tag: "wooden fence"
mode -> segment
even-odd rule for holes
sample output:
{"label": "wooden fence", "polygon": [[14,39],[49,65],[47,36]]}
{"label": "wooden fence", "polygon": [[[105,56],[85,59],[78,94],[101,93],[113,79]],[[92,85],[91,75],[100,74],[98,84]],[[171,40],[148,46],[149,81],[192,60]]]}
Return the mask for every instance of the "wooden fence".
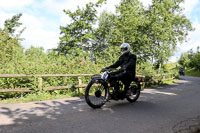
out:
{"label": "wooden fence", "polygon": [[[83,84],[82,81],[81,77],[91,77],[95,75],[93,74],[39,74],[35,75],[29,74],[0,74],[0,78],[23,78],[32,77],[38,78],[38,89],[42,91],[43,90],[57,90],[73,88],[79,88],[79,92],[82,93],[83,93],[83,87],[84,89],[87,85],[88,84]],[[43,78],[46,77],[77,77],[78,83],[78,85],[71,85],[63,86],[59,86],[43,87]],[[137,75],[137,77],[141,77],[142,79],[142,83],[145,84],[152,84],[162,82],[162,81],[174,79],[176,74],[174,73],[169,73],[165,74],[160,74],[149,76],[145,76]],[[1,89],[0,87],[0,92],[4,92],[8,93],[13,92],[30,92],[34,90],[33,88],[19,88],[5,89]]]}

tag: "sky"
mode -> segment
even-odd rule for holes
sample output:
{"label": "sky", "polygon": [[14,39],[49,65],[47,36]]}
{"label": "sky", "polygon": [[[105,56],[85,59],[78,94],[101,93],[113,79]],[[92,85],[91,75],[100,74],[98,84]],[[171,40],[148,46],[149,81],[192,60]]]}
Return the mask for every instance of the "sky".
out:
{"label": "sky", "polygon": [[[19,21],[24,24],[17,30],[23,29],[21,28],[26,27],[26,28],[21,37],[25,39],[25,40],[21,42],[22,46],[26,49],[30,48],[30,46],[42,47],[46,50],[49,49],[56,48],[58,45],[60,34],[60,26],[65,26],[70,23],[70,19],[63,11],[63,9],[68,10],[75,11],[77,8],[77,6],[84,7],[86,3],[91,2],[95,2],[98,0],[0,0],[0,28],[4,27],[4,23],[6,19],[10,19],[14,15],[21,13],[23,14]],[[182,53],[187,51],[191,49],[195,50],[200,44],[200,36],[199,38],[200,32],[200,0],[186,0],[181,6],[185,9],[184,13],[187,17],[192,23],[192,24],[195,29],[195,31],[189,33],[187,41],[182,44],[178,46],[176,53],[170,60],[170,62],[174,62],[178,60],[181,54]],[[107,4],[102,7],[99,11],[99,13],[105,10],[114,13],[115,11],[115,5],[119,4],[120,0],[107,0]],[[139,0],[146,6],[151,5],[151,0]]]}

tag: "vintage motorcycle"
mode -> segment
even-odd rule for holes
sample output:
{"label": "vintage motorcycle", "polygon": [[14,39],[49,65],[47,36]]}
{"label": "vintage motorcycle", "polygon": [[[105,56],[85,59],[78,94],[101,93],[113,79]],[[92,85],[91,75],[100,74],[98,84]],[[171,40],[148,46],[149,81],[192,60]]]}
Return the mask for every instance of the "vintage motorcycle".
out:
{"label": "vintage motorcycle", "polygon": [[179,70],[179,74],[180,76],[184,76],[184,70],[180,69],[182,70]]}
{"label": "vintage motorcycle", "polygon": [[96,75],[91,78],[91,80],[87,86],[85,90],[85,98],[86,102],[90,107],[95,108],[101,108],[107,101],[112,100],[123,100],[126,98],[130,103],[134,102],[138,99],[140,95],[141,87],[140,83],[142,79],[138,77],[132,80],[130,85],[129,88],[131,91],[130,95],[127,95],[125,89],[124,90],[125,86],[120,80],[112,81],[110,84],[109,80],[109,76],[110,72],[115,71],[118,69],[114,69],[110,68],[112,69],[106,69],[104,73],[100,76],[101,75]]}

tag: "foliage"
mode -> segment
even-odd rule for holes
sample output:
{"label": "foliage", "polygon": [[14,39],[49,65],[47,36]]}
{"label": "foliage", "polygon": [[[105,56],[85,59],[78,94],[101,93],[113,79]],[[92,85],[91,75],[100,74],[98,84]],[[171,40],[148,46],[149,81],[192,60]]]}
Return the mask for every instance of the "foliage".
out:
{"label": "foliage", "polygon": [[16,15],[15,15],[10,19],[6,20],[4,24],[5,28],[5,30],[9,30],[8,31],[12,36],[16,30],[15,28],[19,27],[22,23],[19,22],[19,20],[22,15],[21,13]]}
{"label": "foliage", "polygon": [[183,53],[182,55],[181,53],[181,56],[178,62],[179,64],[185,68],[189,66],[190,60],[187,53]]}
{"label": "foliage", "polygon": [[115,21],[115,25],[116,25],[112,32],[114,37],[115,37],[113,42],[114,44],[119,46],[121,43],[126,42],[130,44],[132,48],[134,53],[137,55],[139,61],[140,60],[146,60],[146,58],[141,58],[144,57],[146,54],[144,50],[146,50],[145,45],[146,45],[145,41],[147,37],[144,33],[143,29],[141,28],[145,26],[145,20],[146,20],[144,7],[143,6],[138,0],[122,0],[120,4],[117,8],[116,10],[119,15],[117,15]]}
{"label": "foliage", "polygon": [[[101,69],[114,63],[121,54],[120,52],[119,45],[124,42],[128,42],[132,47],[131,52],[134,52],[138,56],[137,71],[137,75],[152,75],[158,73],[170,72],[171,68],[164,64],[167,59],[171,56],[176,47],[177,43],[183,41],[187,35],[188,31],[192,30],[190,22],[181,12],[180,4],[183,0],[154,0],[152,5],[146,9],[138,0],[122,0],[116,9],[116,14],[109,13],[104,11],[99,18],[96,16],[97,12],[97,8],[101,6],[105,0],[99,0],[96,4],[91,3],[87,4],[85,8],[79,8],[74,12],[67,10],[63,10],[72,20],[70,24],[60,27],[61,33],[60,43],[56,51],[50,51],[46,54],[43,48],[30,47],[29,49],[24,50],[20,43],[20,35],[24,29],[18,34],[15,33],[16,29],[22,24],[19,21],[21,14],[13,16],[11,20],[6,20],[4,29],[0,29],[0,59],[2,62],[0,65],[0,74],[72,74],[87,73],[98,74]],[[4,89],[15,88],[38,88],[38,80],[36,76],[35,78],[0,78],[0,87]],[[46,97],[51,97],[48,95],[63,95],[71,93],[73,95],[77,93],[73,90],[67,90],[41,93],[36,91],[30,94],[12,93],[7,94],[1,93],[0,98],[5,99],[11,97],[31,97],[36,100],[37,94]],[[60,77],[43,78],[43,87],[54,86],[60,86],[77,84],[77,80],[76,77],[64,78]],[[188,65],[199,69],[199,54],[195,54],[191,53],[187,55],[189,60],[193,60],[188,63],[182,62]],[[160,71],[154,68],[157,64],[153,65],[153,60],[156,60],[158,64],[162,64]],[[83,83],[87,84],[90,78],[83,78]],[[98,21],[97,27],[93,25]]]}
{"label": "foliage", "polygon": [[178,62],[178,63],[184,67],[185,68],[194,69],[200,72],[200,56],[199,47],[197,47],[197,51],[195,54],[195,51],[194,53],[192,49],[187,52],[182,54]]}
{"label": "foliage", "polygon": [[154,58],[158,60],[162,63],[168,60],[168,58],[172,55],[175,50],[178,43],[179,42],[183,42],[188,34],[189,31],[193,30],[191,24],[191,23],[182,12],[182,7],[181,9],[180,4],[184,1],[182,0],[153,0],[153,4],[149,7],[148,14],[149,17],[147,21],[148,21],[148,33],[150,38],[149,42],[151,43],[149,45],[152,50]]}
{"label": "foliage", "polygon": [[36,101],[46,100],[53,99],[59,99],[73,96],[74,94],[63,92],[62,91],[48,92],[43,91],[43,92],[34,93],[32,94],[33,93],[24,96],[22,95],[21,95],[18,97],[11,98],[7,99],[9,98],[1,100],[0,99],[0,104],[5,103],[3,104],[7,103],[5,104],[10,103],[22,103]]}
{"label": "foliage", "polygon": [[[81,10],[78,8],[76,12],[72,13],[68,10],[67,14],[73,19],[72,23],[67,26],[61,28],[61,34],[65,33],[58,48],[61,52],[75,47],[79,48],[82,46],[90,47],[88,50],[93,52],[95,54],[99,52],[104,56],[102,51],[106,48],[112,46],[118,46],[122,43],[125,42],[129,43],[132,47],[133,51],[138,57],[139,62],[143,61],[143,62],[154,59],[156,61],[160,69],[162,66],[174,52],[178,43],[185,41],[189,31],[193,30],[191,23],[182,12],[180,5],[184,0],[153,0],[153,4],[145,9],[141,2],[137,0],[121,0],[120,4],[116,7],[116,14],[108,13],[104,11],[99,18],[99,24],[97,28],[92,27],[92,22],[97,21],[97,16],[93,15],[96,11],[95,4],[90,3],[86,9]],[[88,22],[86,17],[84,16],[94,16]],[[81,25],[83,20],[85,22],[85,27]],[[74,41],[71,43],[67,42],[66,40]],[[63,39],[66,43],[62,45]],[[83,13],[87,10],[87,14]],[[72,44],[73,46],[69,45]]]}
{"label": "foliage", "polygon": [[200,77],[200,72],[193,68],[189,68],[185,71],[185,75],[192,76]]}
{"label": "foliage", "polygon": [[[97,45],[102,46],[101,49],[105,49],[105,47],[115,46],[119,46],[122,42],[128,42],[132,47],[133,52],[137,55],[138,59],[138,63],[144,62],[142,63],[144,64],[149,61],[154,62],[155,69],[159,69],[161,72],[161,68],[165,68],[164,63],[168,61],[169,57],[171,57],[176,49],[178,42],[180,43],[186,40],[186,36],[188,35],[188,32],[193,30],[191,23],[182,13],[182,9],[179,4],[184,1],[160,0],[154,0],[152,5],[145,9],[143,5],[137,0],[122,0],[120,4],[116,9],[117,13],[116,15],[109,13],[103,12],[101,16],[100,15],[99,26],[98,31],[100,31],[102,36],[107,44],[103,45]],[[168,71],[167,69],[164,71]]]}
{"label": "foliage", "polygon": [[60,41],[57,51],[61,52],[65,54],[69,54],[73,52],[71,50],[79,48],[84,49],[86,48],[87,50],[90,46],[90,41],[93,39],[95,39],[95,35],[93,33],[94,31],[93,26],[97,20],[97,12],[96,8],[100,6],[105,0],[100,0],[95,4],[94,4],[91,2],[87,4],[85,8],[81,9],[78,6],[78,9],[74,12],[69,11],[71,10],[64,10],[65,13],[70,17],[72,22],[65,27],[61,26],[60,28],[62,37],[61,36]]}
{"label": "foliage", "polygon": [[[100,58],[97,56],[95,56],[95,61],[91,61],[89,55],[84,57],[82,55],[78,56],[57,54],[55,51],[51,51],[45,54],[42,48],[38,48],[32,47],[26,50],[21,58],[15,61],[11,61],[1,65],[0,73],[3,74],[80,74],[84,73],[95,74],[99,74],[99,71],[103,68],[110,65],[116,61],[121,53],[112,52],[115,51],[119,48],[115,46],[112,48],[108,47],[105,51],[105,56]],[[1,88],[5,89],[14,88],[33,88],[37,90],[38,86],[38,81],[37,77],[33,78],[0,78],[0,84]],[[43,78],[43,87],[73,85],[78,84],[78,79],[75,77],[64,78],[65,77],[49,77],[47,78]],[[151,75],[157,73],[152,67],[151,63],[142,64],[137,66],[137,75]],[[22,94],[18,93],[11,93],[7,94],[0,94],[0,97],[3,99],[11,97],[21,97]],[[83,83],[86,84],[89,82],[89,78],[85,77],[82,77]],[[66,90],[62,93],[71,93],[75,90]],[[32,93],[34,94],[38,92],[37,91]],[[25,94],[22,95],[26,96]]]}
{"label": "foliage", "polygon": [[[20,34],[15,35],[14,32],[15,32],[15,28],[21,25],[22,24],[18,22],[22,14],[18,14],[20,15],[15,15],[10,19],[6,20],[4,25],[5,25],[4,29],[1,29],[0,27],[0,56],[1,64],[3,64],[8,63],[6,62],[18,60],[22,56],[23,48],[20,44],[19,39]],[[0,69],[1,67],[1,65],[0,64]],[[22,32],[23,31],[19,32],[22,33]]]}
{"label": "foliage", "polygon": [[190,63],[190,67],[191,67],[200,72],[200,52],[199,52],[195,53],[195,54]]}

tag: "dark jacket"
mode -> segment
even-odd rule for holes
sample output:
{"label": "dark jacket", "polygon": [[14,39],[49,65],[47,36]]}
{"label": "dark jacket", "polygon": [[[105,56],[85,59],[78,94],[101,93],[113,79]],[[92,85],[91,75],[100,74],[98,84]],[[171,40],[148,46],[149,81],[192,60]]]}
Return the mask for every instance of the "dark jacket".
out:
{"label": "dark jacket", "polygon": [[125,71],[125,72],[133,74],[135,77],[136,65],[136,58],[137,58],[135,54],[128,52],[130,53],[128,53],[121,55],[117,61],[118,62],[116,62],[112,65],[106,68],[116,68],[120,66],[122,68],[119,70]]}

